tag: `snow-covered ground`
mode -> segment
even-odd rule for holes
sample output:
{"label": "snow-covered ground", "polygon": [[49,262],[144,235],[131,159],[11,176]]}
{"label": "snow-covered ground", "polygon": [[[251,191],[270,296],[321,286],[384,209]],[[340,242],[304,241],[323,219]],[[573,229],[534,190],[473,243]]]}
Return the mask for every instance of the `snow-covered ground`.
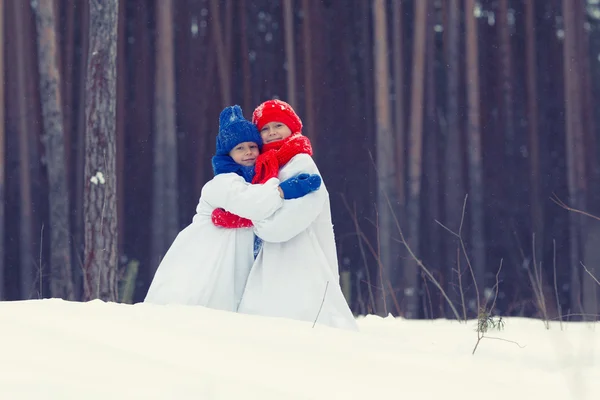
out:
{"label": "snow-covered ground", "polygon": [[20,302],[0,302],[0,399],[82,399],[259,399],[263,400],[312,399],[486,399],[514,400],[538,398],[546,400],[600,399],[600,324],[584,323],[555,324],[547,331],[539,320],[509,318],[505,320],[505,330],[488,335],[517,342],[521,346],[501,340],[483,339],[475,355],[471,354],[476,341],[475,321],[463,325],[453,321],[416,321],[370,316],[359,320],[361,333],[348,332],[300,322],[236,314],[195,307],[111,304],[102,302],[76,303],[52,299]]}

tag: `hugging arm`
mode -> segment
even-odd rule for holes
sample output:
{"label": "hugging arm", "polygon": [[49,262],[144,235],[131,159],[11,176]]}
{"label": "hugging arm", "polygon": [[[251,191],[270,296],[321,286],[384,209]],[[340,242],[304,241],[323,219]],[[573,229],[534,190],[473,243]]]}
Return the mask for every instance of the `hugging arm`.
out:
{"label": "hugging arm", "polygon": [[[329,193],[323,188],[321,188],[300,198],[285,201],[281,208],[267,218],[260,220],[252,219],[255,229],[255,233],[263,240],[269,242],[284,242],[289,240],[308,228],[321,212]],[[305,154],[300,154],[290,161],[286,167],[292,171],[291,176],[302,173],[315,174],[320,175],[316,165],[311,157]]]}
{"label": "hugging arm", "polygon": [[283,205],[283,201],[278,190],[279,180],[275,178],[271,179],[264,184],[253,185],[246,182],[243,178],[238,176],[232,177],[231,174],[222,174],[215,177],[212,181],[208,182],[202,190],[202,196],[205,201],[217,209],[221,208],[239,217],[251,220],[258,220],[266,218],[272,214]]}

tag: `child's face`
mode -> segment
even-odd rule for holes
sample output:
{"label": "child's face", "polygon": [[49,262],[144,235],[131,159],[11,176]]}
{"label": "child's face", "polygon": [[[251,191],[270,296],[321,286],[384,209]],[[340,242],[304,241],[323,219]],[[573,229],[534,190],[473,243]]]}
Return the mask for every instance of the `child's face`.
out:
{"label": "child's face", "polygon": [[276,121],[274,121],[264,125],[260,132],[262,138],[264,143],[268,143],[277,141],[285,139],[291,135],[292,133],[289,127],[283,123]]}
{"label": "child's face", "polygon": [[259,154],[259,149],[258,145],[254,142],[242,142],[236,146],[231,150],[229,154],[232,159],[237,163],[244,166],[254,166],[257,158]]}

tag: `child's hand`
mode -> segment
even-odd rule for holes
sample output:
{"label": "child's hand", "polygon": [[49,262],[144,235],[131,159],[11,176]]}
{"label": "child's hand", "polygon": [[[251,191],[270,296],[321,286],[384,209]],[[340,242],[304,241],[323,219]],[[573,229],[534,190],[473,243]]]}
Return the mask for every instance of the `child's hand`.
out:
{"label": "child's hand", "polygon": [[320,188],[322,182],[321,177],[317,174],[303,173],[288,179],[280,183],[279,187],[283,194],[283,199],[293,199],[301,197]]}
{"label": "child's hand", "polygon": [[211,215],[211,220],[214,225],[218,227],[226,228],[230,229],[241,228],[248,228],[253,226],[252,221],[238,216],[225,210],[221,208],[216,208]]}

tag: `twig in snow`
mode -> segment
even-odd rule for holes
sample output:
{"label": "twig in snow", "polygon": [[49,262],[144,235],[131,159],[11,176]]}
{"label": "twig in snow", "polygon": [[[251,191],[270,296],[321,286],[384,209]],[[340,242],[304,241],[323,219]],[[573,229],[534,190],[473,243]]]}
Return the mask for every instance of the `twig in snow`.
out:
{"label": "twig in snow", "polygon": [[317,315],[315,319],[312,327],[314,328],[315,326],[321,311],[324,303],[328,287],[329,283],[329,281],[327,281],[323,297],[322,302],[318,311]]}

